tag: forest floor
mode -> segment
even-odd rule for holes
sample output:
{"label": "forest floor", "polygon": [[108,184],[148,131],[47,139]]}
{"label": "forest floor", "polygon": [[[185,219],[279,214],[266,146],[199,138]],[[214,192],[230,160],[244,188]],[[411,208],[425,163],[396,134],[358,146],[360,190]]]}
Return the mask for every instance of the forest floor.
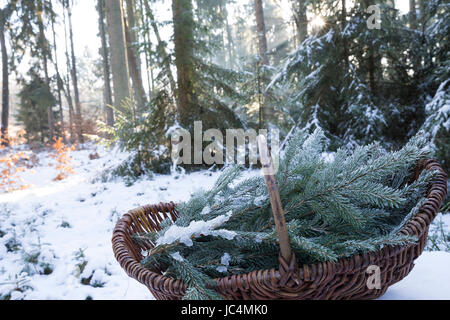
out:
{"label": "forest floor", "polygon": [[[126,159],[126,154],[110,151],[88,144],[85,149],[71,152],[72,164],[75,172],[63,181],[52,181],[58,174],[55,160],[48,151],[38,153],[35,167],[19,174],[30,185],[27,189],[0,194],[0,298],[21,299],[154,299],[146,288],[135,280],[128,277],[115,260],[111,246],[112,231],[119,218],[130,209],[153,203],[187,200],[192,193],[200,188],[210,188],[220,173],[207,171],[172,176],[157,175],[150,179],[140,179],[130,186],[120,178],[104,183],[99,177],[104,169]],[[447,269],[450,264],[450,253],[442,251],[425,252],[416,261],[416,265],[408,277],[390,288],[383,299],[450,299],[450,284],[450,274]],[[450,214],[438,217],[446,230],[450,230]],[[90,160],[89,156],[97,151],[100,159]]]}

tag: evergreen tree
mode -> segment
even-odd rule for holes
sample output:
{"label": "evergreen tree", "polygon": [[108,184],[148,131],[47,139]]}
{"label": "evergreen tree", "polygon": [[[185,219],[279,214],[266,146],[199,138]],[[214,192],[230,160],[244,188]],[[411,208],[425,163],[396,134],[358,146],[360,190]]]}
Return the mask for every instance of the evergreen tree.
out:
{"label": "evergreen tree", "polygon": [[443,167],[448,173],[450,169],[450,107],[449,109],[450,101],[450,78],[441,84],[432,100],[426,105],[427,117],[422,129],[428,136],[433,145],[436,150],[436,155],[441,161]]}
{"label": "evergreen tree", "polygon": [[44,138],[49,136],[50,129],[48,125],[48,110],[52,110],[54,117],[58,114],[52,109],[57,103],[56,99],[53,95],[49,86],[46,80],[41,78],[34,68],[29,71],[30,81],[23,80],[23,86],[19,94],[20,102],[16,118],[19,123],[23,125],[26,131],[25,137],[29,142],[36,141],[44,143],[46,140]]}
{"label": "evergreen tree", "polygon": [[[332,149],[345,144],[350,147],[375,140],[379,140],[391,146],[399,146],[405,143],[421,126],[425,120],[425,106],[428,96],[433,96],[441,82],[449,78],[446,74],[448,59],[448,40],[448,26],[444,26],[448,5],[440,1],[430,2],[426,9],[431,20],[424,19],[423,32],[408,28],[408,21],[405,16],[400,16],[398,10],[394,9],[389,1],[382,1],[380,5],[381,13],[381,29],[369,29],[367,23],[370,14],[365,11],[369,4],[365,1],[361,1],[351,8],[347,8],[343,2],[340,8],[323,3],[320,12],[331,12],[325,18],[327,23],[319,32],[308,37],[289,58],[282,69],[274,78],[270,87],[283,89],[282,93],[290,92],[286,100],[287,109],[292,121],[300,127],[322,127],[332,142]],[[441,74],[432,78],[431,74]]]}

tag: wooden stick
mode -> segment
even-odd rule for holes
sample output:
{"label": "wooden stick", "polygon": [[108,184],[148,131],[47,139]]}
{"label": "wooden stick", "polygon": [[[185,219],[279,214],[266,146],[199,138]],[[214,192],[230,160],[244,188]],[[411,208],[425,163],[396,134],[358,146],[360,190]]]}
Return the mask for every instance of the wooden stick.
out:
{"label": "wooden stick", "polygon": [[262,135],[258,135],[258,141],[259,151],[262,168],[270,198],[272,210],[275,222],[276,229],[280,244],[280,248],[281,256],[287,261],[291,259],[292,252],[283,209],[277,184],[274,174],[273,162],[268,150],[266,138]]}

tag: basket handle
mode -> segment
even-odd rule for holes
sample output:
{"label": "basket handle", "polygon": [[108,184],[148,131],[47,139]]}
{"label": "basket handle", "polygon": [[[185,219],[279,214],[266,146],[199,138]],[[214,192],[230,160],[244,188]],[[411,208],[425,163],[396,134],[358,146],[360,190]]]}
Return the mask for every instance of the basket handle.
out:
{"label": "basket handle", "polygon": [[270,199],[272,211],[279,240],[281,257],[286,261],[290,261],[292,257],[292,251],[288,234],[284,212],[281,201],[277,183],[275,177],[274,168],[272,158],[269,152],[266,138],[262,135],[258,135],[258,144],[261,164],[267,187]]}

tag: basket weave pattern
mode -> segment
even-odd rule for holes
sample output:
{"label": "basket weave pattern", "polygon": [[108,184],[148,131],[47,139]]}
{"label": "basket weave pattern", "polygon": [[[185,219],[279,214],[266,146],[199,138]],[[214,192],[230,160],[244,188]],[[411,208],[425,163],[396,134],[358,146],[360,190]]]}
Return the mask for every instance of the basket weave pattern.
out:
{"label": "basket weave pattern", "polygon": [[[407,276],[414,266],[414,260],[423,252],[427,238],[429,226],[437,214],[447,194],[447,176],[439,164],[433,160],[425,160],[417,166],[413,179],[417,178],[422,170],[438,170],[439,174],[433,180],[428,189],[427,198],[416,216],[409,221],[398,233],[417,236],[419,240],[416,244],[405,246],[387,246],[380,250],[369,254],[356,255],[340,259],[336,263],[325,262],[297,267],[294,254],[289,262],[279,257],[280,265],[279,269],[260,270],[216,279],[217,286],[216,290],[226,299],[340,299],[373,299],[382,296],[390,286]],[[153,248],[150,243],[137,244],[131,239],[132,234],[160,230],[160,222],[169,217],[174,221],[179,217],[174,202],[166,204],[150,205],[129,211],[117,224],[114,230],[112,240],[115,257],[127,274],[147,286],[156,299],[163,300],[181,299],[186,291],[186,285],[180,280],[164,276],[162,270],[144,268],[140,263],[143,257],[141,251]],[[379,266],[381,273],[381,289],[368,289],[367,282],[369,275],[366,271],[370,265]]]}

